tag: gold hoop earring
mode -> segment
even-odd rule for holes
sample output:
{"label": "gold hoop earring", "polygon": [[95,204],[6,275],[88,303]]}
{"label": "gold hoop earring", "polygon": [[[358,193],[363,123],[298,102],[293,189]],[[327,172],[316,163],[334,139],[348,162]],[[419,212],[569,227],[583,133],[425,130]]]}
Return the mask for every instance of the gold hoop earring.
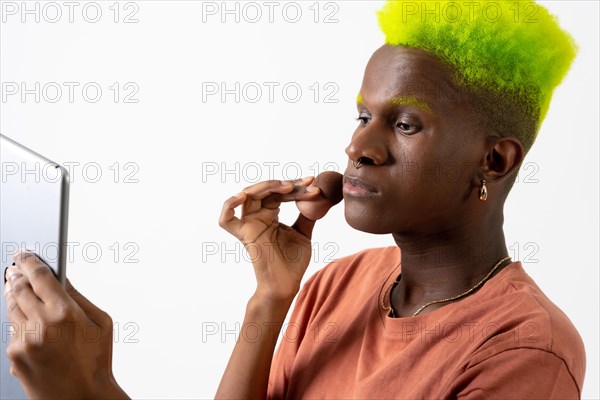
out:
{"label": "gold hoop earring", "polygon": [[361,160],[359,157],[358,161],[354,161],[354,159],[352,162],[353,166],[357,169],[359,169],[362,164]]}
{"label": "gold hoop earring", "polygon": [[484,201],[486,201],[488,196],[488,190],[487,192],[486,182],[484,178],[482,181],[482,185],[479,191],[479,200]]}

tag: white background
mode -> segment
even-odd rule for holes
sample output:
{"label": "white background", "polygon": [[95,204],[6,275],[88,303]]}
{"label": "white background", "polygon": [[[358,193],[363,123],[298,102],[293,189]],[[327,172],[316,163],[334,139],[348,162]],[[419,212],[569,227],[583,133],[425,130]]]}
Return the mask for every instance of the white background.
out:
{"label": "white background", "polygon": [[[235,341],[236,324],[242,320],[245,304],[255,285],[252,270],[235,240],[218,227],[217,220],[224,200],[257,180],[310,176],[332,166],[343,171],[347,161],[344,150],[356,125],[355,101],[367,60],[383,41],[374,13],[383,3],[367,1],[308,2],[276,3],[271,23],[267,4],[257,2],[262,17],[254,24],[257,8],[238,3],[238,14],[222,15],[222,2],[176,1],[97,2],[102,14],[94,24],[96,6],[79,1],[69,23],[69,7],[58,1],[62,17],[55,23],[57,8],[46,3],[26,2],[28,9],[39,7],[39,23],[35,14],[24,14],[21,2],[2,2],[0,79],[3,85],[0,131],[58,162],[71,165],[72,175],[69,235],[72,251],[67,273],[76,287],[113,316],[115,323],[114,371],[117,378],[129,395],[139,398],[212,398]],[[599,398],[598,195],[598,3],[590,1],[544,2],[581,46],[579,55],[565,81],[556,91],[549,113],[506,205],[506,238],[514,259],[518,259],[543,290],[568,315],[581,334],[587,349],[587,369],[583,398]],[[363,248],[393,244],[391,237],[370,235],[352,230],[345,222],[341,206],[336,208],[316,227],[314,262],[307,273],[308,277],[332,258],[350,254]],[[219,94],[203,98],[203,86],[223,83],[231,89],[240,83],[239,103],[231,93],[222,101]],[[40,81],[40,97],[8,93],[15,83],[33,89]],[[296,213],[294,205],[285,206],[280,219],[292,223]],[[72,103],[65,82],[76,82]],[[265,82],[276,82],[272,103]],[[252,104],[257,84],[263,90],[262,98]],[[102,94],[95,104],[93,85],[102,88]],[[54,103],[56,85],[62,88],[62,97]],[[292,24],[297,7],[303,12],[298,22]],[[294,87],[303,91],[296,103]],[[90,86],[85,99],[82,86]],[[116,86],[121,94],[115,103]]]}

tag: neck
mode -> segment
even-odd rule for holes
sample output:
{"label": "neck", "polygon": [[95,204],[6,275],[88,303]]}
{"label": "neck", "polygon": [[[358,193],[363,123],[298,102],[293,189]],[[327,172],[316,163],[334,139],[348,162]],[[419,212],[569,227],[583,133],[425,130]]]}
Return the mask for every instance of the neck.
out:
{"label": "neck", "polygon": [[[430,301],[443,299],[457,295],[473,287],[487,275],[497,262],[508,255],[502,225],[502,216],[493,220],[484,221],[479,220],[433,234],[393,234],[394,238],[401,251],[401,280],[392,295],[391,302],[397,316],[410,315],[421,306]],[[432,311],[449,303],[437,303],[424,309],[420,314]],[[489,279],[510,263],[509,259],[500,265]]]}

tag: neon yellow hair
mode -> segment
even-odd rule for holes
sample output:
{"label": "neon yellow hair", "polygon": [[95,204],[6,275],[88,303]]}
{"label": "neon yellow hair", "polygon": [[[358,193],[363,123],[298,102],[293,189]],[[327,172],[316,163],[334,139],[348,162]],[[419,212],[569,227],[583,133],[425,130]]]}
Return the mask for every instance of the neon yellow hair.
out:
{"label": "neon yellow hair", "polygon": [[464,86],[477,88],[502,97],[508,96],[519,101],[533,119],[529,138],[525,138],[526,152],[533,142],[548,110],[553,91],[560,83],[568,71],[577,51],[577,47],[572,37],[559,26],[556,17],[550,14],[546,8],[532,1],[500,0],[480,0],[476,2],[432,1],[388,1],[378,13],[379,22],[387,44],[419,48],[430,52],[449,65],[457,72]]}

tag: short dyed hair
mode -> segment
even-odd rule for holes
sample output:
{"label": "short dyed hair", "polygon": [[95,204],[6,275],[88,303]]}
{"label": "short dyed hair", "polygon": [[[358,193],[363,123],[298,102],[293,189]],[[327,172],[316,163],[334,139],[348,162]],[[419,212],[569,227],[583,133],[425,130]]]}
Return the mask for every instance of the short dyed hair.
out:
{"label": "short dyed hair", "polygon": [[465,88],[481,118],[481,122],[485,128],[501,136],[512,136],[518,139],[527,153],[535,140],[542,122],[548,110],[553,91],[563,79],[576,55],[577,47],[572,37],[559,26],[557,19],[542,6],[532,1],[498,0],[480,0],[476,2],[436,1],[395,1],[389,0],[378,13],[378,19],[387,44],[418,48],[432,53],[456,72],[459,87]]}

